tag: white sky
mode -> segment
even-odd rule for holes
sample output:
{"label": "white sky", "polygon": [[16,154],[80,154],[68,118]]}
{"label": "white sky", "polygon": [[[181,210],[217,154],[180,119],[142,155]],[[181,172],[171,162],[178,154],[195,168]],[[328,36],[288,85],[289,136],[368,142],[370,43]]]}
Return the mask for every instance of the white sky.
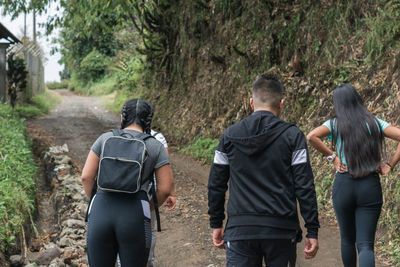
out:
{"label": "white sky", "polygon": [[[36,25],[37,32],[42,33],[41,37],[37,38],[37,40],[41,46],[44,51],[45,55],[44,68],[45,66],[45,81],[60,81],[59,72],[64,68],[58,62],[61,56],[58,52],[53,55],[50,55],[51,48],[55,45],[50,43],[52,38],[58,34],[55,32],[49,37],[44,36],[45,30],[37,25],[37,24],[46,22],[47,18],[47,14],[55,14],[55,9],[51,6],[46,14],[38,15],[36,17],[37,27]],[[24,15],[20,15],[19,17],[12,21],[10,16],[6,16],[0,15],[0,22],[12,33],[19,39],[23,37],[24,29]],[[27,34],[30,39],[33,39],[33,18],[32,13],[27,14]]]}

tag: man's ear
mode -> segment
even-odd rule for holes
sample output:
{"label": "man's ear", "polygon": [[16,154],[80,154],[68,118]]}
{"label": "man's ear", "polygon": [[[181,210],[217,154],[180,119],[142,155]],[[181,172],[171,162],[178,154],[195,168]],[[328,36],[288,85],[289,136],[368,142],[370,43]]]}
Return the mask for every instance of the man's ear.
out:
{"label": "man's ear", "polygon": [[284,106],[284,99],[281,99],[279,106],[280,110],[282,110]]}
{"label": "man's ear", "polygon": [[253,98],[250,98],[250,105],[253,111],[254,111],[254,102]]}
{"label": "man's ear", "polygon": [[122,114],[120,114],[120,121],[122,124]]}

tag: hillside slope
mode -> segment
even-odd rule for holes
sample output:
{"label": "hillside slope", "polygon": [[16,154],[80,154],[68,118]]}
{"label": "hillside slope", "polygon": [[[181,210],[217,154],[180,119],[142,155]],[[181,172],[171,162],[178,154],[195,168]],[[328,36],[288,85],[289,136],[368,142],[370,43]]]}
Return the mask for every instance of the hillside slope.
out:
{"label": "hillside slope", "polygon": [[[180,146],[190,143],[200,137],[218,138],[226,127],[250,114],[249,100],[252,82],[259,74],[269,72],[277,73],[281,77],[286,89],[286,109],[282,117],[286,120],[295,123],[306,133],[332,115],[332,92],[337,85],[348,82],[353,84],[360,92],[370,110],[377,116],[395,125],[399,124],[400,93],[399,46],[400,27],[398,23],[400,8],[399,1],[231,1],[218,0],[207,1],[177,1],[161,13],[169,31],[169,53],[162,58],[148,56],[146,68],[137,90],[156,106],[155,124],[160,128],[170,141]],[[396,248],[399,241],[400,201],[400,185],[397,181],[399,172],[397,171],[382,179],[385,202],[380,222],[380,228],[387,233],[380,246],[398,262],[400,257]],[[312,151],[320,209],[329,219],[334,217],[330,198],[333,176],[331,168],[319,155]],[[388,151],[393,152],[396,144],[387,141]]]}

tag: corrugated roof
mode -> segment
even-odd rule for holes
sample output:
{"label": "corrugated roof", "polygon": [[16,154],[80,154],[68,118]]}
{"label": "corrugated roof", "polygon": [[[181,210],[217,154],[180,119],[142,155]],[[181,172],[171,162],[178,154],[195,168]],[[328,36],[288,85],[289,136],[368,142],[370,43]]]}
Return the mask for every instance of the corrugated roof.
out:
{"label": "corrugated roof", "polygon": [[13,35],[1,22],[0,25],[0,39],[5,39],[11,43],[16,43],[21,42],[18,38]]}

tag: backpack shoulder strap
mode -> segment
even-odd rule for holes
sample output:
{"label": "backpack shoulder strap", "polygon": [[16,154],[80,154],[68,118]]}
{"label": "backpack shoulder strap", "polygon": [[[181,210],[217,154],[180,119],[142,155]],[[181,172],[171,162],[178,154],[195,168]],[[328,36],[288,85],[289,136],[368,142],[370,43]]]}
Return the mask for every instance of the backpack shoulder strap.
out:
{"label": "backpack shoulder strap", "polygon": [[155,137],[149,134],[145,133],[142,133],[135,138],[137,138],[143,141],[144,141],[150,138],[155,138]]}
{"label": "backpack shoulder strap", "polygon": [[121,136],[123,132],[121,129],[112,129],[111,132],[112,132],[114,136]]}

